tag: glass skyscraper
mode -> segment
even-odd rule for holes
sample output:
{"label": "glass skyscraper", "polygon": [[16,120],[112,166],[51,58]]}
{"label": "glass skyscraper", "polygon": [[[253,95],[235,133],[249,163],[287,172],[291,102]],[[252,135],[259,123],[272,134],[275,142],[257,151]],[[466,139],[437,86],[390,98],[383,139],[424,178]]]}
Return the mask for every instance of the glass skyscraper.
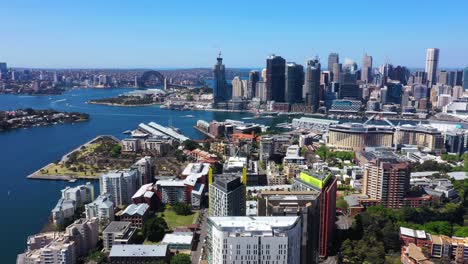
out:
{"label": "glass skyscraper", "polygon": [[267,100],[272,100],[278,102],[285,102],[285,68],[286,64],[285,59],[279,56],[272,55],[267,58],[266,77]]}
{"label": "glass skyscraper", "polygon": [[291,104],[296,103],[302,101],[302,90],[304,82],[304,71],[303,66],[295,63],[288,63],[286,67],[286,86],[285,97],[287,102]]}
{"label": "glass skyscraper", "polygon": [[224,102],[230,99],[230,94],[228,90],[228,86],[226,82],[225,71],[225,67],[223,63],[222,65],[222,60],[221,53],[219,53],[219,55],[217,59],[217,63],[213,68],[213,78],[214,82],[213,87],[213,94],[214,104],[216,104],[220,102]]}

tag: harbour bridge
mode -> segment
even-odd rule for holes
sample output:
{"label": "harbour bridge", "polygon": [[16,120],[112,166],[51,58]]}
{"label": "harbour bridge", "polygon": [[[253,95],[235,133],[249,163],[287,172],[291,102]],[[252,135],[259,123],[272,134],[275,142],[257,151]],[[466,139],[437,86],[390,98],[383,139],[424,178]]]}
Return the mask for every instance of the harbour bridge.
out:
{"label": "harbour bridge", "polygon": [[138,89],[139,88],[146,88],[153,87],[157,84],[162,84],[164,85],[164,89],[173,88],[187,88],[186,86],[174,84],[169,83],[169,80],[165,78],[163,74],[159,72],[154,70],[144,72],[136,81]]}

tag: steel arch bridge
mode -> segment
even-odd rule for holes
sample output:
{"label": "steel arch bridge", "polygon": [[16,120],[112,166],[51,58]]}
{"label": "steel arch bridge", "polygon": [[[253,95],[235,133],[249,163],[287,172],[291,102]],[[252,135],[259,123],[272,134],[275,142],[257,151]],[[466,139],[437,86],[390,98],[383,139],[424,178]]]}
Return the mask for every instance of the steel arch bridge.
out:
{"label": "steel arch bridge", "polygon": [[146,88],[147,87],[146,82],[152,77],[156,77],[160,82],[164,84],[165,77],[161,73],[157,71],[151,70],[152,71],[147,71],[142,74],[142,75],[138,80],[138,87],[142,88]]}

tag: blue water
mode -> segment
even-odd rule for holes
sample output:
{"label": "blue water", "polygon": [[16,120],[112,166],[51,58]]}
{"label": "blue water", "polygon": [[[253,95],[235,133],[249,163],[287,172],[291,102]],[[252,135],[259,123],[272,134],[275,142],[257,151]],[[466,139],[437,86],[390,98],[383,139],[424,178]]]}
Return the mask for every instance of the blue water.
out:
{"label": "blue water", "polygon": [[[29,180],[25,177],[48,163],[58,160],[64,154],[98,135],[107,134],[123,137],[122,131],[135,128],[140,123],[154,121],[163,125],[171,125],[180,128],[184,135],[197,139],[202,138],[201,134],[192,127],[198,119],[210,120],[239,119],[248,114],[198,111],[173,111],[162,109],[157,106],[133,107],[122,107],[86,104],[88,100],[98,98],[111,97],[125,92],[130,89],[73,89],[61,95],[45,96],[32,96],[0,95],[0,110],[11,110],[28,107],[38,109],[52,108],[61,111],[76,111],[89,113],[91,119],[87,122],[21,129],[0,133],[0,175],[1,179],[0,190],[0,207],[2,214],[0,218],[0,224],[2,231],[0,238],[1,256],[1,263],[14,263],[17,254],[25,250],[27,235],[38,233],[47,220],[51,210],[60,196],[60,190],[66,186],[73,186],[81,183],[70,183],[62,181],[51,181]],[[185,115],[193,115],[193,118],[184,118]],[[275,122],[272,120],[263,120],[263,122]]]}

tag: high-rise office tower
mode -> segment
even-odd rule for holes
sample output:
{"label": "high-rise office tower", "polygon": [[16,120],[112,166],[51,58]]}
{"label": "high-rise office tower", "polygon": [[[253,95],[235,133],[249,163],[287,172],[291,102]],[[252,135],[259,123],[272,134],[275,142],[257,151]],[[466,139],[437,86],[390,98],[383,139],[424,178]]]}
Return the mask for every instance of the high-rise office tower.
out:
{"label": "high-rise office tower", "polygon": [[427,73],[422,71],[417,71],[416,73],[415,71],[414,78],[414,84],[426,84],[427,82]]}
{"label": "high-rise office tower", "polygon": [[340,78],[341,72],[342,64],[338,63],[334,63],[336,64],[333,64],[332,74],[332,78],[333,82],[337,82],[338,83],[340,82]]}
{"label": "high-rise office tower", "polygon": [[336,203],[337,179],[330,174],[323,173],[319,172],[305,171],[300,173],[299,177],[294,179],[292,187],[293,191],[316,191],[320,192],[320,206],[319,204],[320,212],[319,237],[319,257],[327,257],[328,247],[333,244],[335,225]]}
{"label": "high-rise office tower", "polygon": [[464,89],[467,90],[468,90],[468,67],[466,67],[463,71],[463,77],[462,84]]}
{"label": "high-rise office tower", "polygon": [[226,174],[213,176],[210,171],[209,180],[209,216],[245,216],[246,207],[245,206],[245,186],[242,182],[240,176]]}
{"label": "high-rise office tower", "polygon": [[372,66],[373,60],[372,56],[370,56],[366,54],[364,54],[362,61],[361,80],[367,83],[370,83],[372,79]]}
{"label": "high-rise office tower", "polygon": [[286,68],[286,86],[285,97],[287,102],[291,104],[300,102],[302,99],[302,90],[304,82],[304,71],[303,66],[292,62],[291,63],[287,63]]}
{"label": "high-rise office tower", "polygon": [[7,65],[8,64],[4,62],[0,62],[0,72],[2,73],[6,73],[8,70]]}
{"label": "high-rise office tower", "polygon": [[266,76],[267,96],[267,100],[270,100],[278,102],[285,102],[285,68],[286,64],[285,59],[279,56],[272,55],[267,58]]}
{"label": "high-rise office tower", "polygon": [[336,62],[337,65],[339,62],[339,57],[338,53],[330,53],[328,57],[328,70],[331,71],[333,70],[333,66]]}
{"label": "high-rise office tower", "polygon": [[260,73],[257,71],[250,71],[249,74],[248,86],[247,91],[247,97],[248,99],[252,99],[256,94],[256,85],[259,80],[260,82]]}
{"label": "high-rise office tower", "polygon": [[462,86],[463,84],[463,70],[457,70],[456,73],[455,80],[455,84],[453,85]]}
{"label": "high-rise office tower", "polygon": [[267,77],[267,73],[266,68],[263,68],[261,72],[262,81],[265,82],[266,82]]}
{"label": "high-rise office tower", "polygon": [[405,197],[410,187],[410,163],[392,152],[359,152],[357,156],[360,163],[364,166],[363,189],[363,194],[367,195],[370,199],[374,199],[380,203],[385,207],[398,208],[405,206]]}
{"label": "high-rise office tower", "polygon": [[455,86],[456,80],[456,73],[458,72],[454,71],[450,71],[447,73],[448,77],[448,85],[453,86]]}
{"label": "high-rise office tower", "polygon": [[339,93],[338,94],[340,99],[353,99],[360,100],[362,97],[362,91],[357,83],[357,74],[350,71],[350,69],[345,69],[347,70],[342,73],[341,72]]}
{"label": "high-rise office tower", "polygon": [[412,85],[412,90],[413,96],[415,100],[419,100],[423,98],[427,98],[428,96],[428,88],[427,86],[422,84],[417,83]]}
{"label": "high-rise office tower", "polygon": [[213,87],[213,95],[214,103],[216,104],[220,102],[224,102],[230,99],[230,94],[228,91],[228,86],[226,82],[225,70],[225,66],[222,62],[221,52],[219,55],[217,59],[217,63],[213,68],[213,78],[214,82]]}
{"label": "high-rise office tower", "polygon": [[257,214],[259,216],[300,216],[302,221],[301,246],[301,263],[308,264],[312,264],[319,263],[319,258],[318,253],[319,249],[318,245],[319,239],[320,213],[320,191],[312,191],[263,191],[258,195]]}
{"label": "high-rise office tower", "polygon": [[438,73],[437,83],[440,84],[448,85],[449,83],[449,72],[448,72],[444,70],[443,70]]}
{"label": "high-rise office tower", "polygon": [[242,98],[246,97],[245,91],[246,89],[246,87],[244,87],[244,82],[239,76],[235,76],[233,80],[232,81],[232,97],[235,98]]}
{"label": "high-rise office tower", "polygon": [[439,57],[439,49],[435,48],[429,48],[428,50],[427,48],[426,58],[426,62],[425,71],[427,74],[428,85],[432,87],[432,84],[436,84],[437,78],[437,72]]}
{"label": "high-rise office tower", "polygon": [[320,99],[320,80],[321,66],[317,57],[315,59],[306,61],[307,62],[304,87],[306,91],[306,104],[312,108],[312,112],[317,112],[319,107]]}

